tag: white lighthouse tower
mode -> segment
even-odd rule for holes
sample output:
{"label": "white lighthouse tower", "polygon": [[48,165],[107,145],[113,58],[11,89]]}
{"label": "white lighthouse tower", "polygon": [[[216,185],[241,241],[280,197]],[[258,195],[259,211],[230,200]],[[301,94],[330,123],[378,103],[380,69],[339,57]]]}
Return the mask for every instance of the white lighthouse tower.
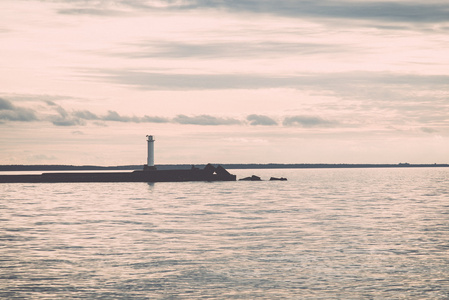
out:
{"label": "white lighthouse tower", "polygon": [[150,169],[155,169],[154,162],[154,141],[155,141],[152,135],[147,135],[148,151],[147,164],[147,168]]}

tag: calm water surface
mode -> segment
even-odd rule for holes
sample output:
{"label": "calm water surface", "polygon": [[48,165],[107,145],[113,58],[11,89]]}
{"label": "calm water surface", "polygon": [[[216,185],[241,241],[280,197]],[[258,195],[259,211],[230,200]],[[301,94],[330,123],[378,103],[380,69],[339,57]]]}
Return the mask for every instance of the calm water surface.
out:
{"label": "calm water surface", "polygon": [[271,175],[289,177],[287,182],[263,182],[130,183],[0,184],[0,298],[7,299],[335,299],[449,299],[449,168],[409,168],[405,169],[350,169],[232,170],[239,178],[256,174],[267,180]]}

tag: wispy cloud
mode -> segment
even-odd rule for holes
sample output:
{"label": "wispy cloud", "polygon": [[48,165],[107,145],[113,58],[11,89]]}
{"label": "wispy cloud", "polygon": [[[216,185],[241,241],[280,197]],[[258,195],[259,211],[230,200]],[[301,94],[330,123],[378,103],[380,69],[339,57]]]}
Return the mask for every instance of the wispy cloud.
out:
{"label": "wispy cloud", "polygon": [[134,116],[132,117],[126,116],[122,116],[117,113],[118,112],[113,111],[109,111],[107,115],[102,118],[103,120],[108,121],[127,122],[133,122],[138,123],[140,119]]}
{"label": "wispy cloud", "polygon": [[110,121],[121,122],[147,123],[165,123],[169,122],[169,118],[161,117],[144,115],[143,117],[131,116],[124,116],[115,111],[110,111],[105,115],[101,115],[99,116],[87,110],[80,111],[75,111],[71,114],[75,117],[85,120]]}
{"label": "wispy cloud", "polygon": [[232,11],[272,14],[296,18],[308,17],[313,18],[327,18],[348,19],[369,20],[395,22],[420,22],[424,23],[445,22],[449,21],[449,3],[441,1],[430,1],[426,3],[415,1],[402,2],[382,1],[337,1],[333,0],[311,1],[310,0],[300,1],[289,0],[283,1],[273,1],[267,0],[255,1],[249,0],[227,1],[204,1],[198,0],[189,5],[180,5],[179,8],[199,8],[203,7],[218,8],[225,8]]}
{"label": "wispy cloud", "polygon": [[449,75],[423,75],[380,72],[367,72],[369,71],[322,73],[306,73],[294,75],[267,75],[252,73],[243,74],[239,73],[233,74],[198,74],[160,73],[124,70],[104,70],[85,70],[87,76],[101,79],[119,84],[133,86],[139,89],[148,90],[211,90],[234,89],[258,89],[277,88],[310,89],[333,91],[338,94],[345,93],[350,89],[360,90],[365,87],[370,88],[381,87],[385,89],[399,86],[406,93],[406,87],[440,90],[444,89],[448,86]]}
{"label": "wispy cloud", "polygon": [[307,116],[301,115],[299,116],[294,116],[286,117],[283,122],[284,127],[285,126],[298,126],[307,128],[314,127],[328,127],[333,126],[338,124],[338,122],[321,118],[322,117],[312,116]]}
{"label": "wispy cloud", "polygon": [[271,118],[267,116],[261,115],[252,114],[252,115],[247,116],[247,120],[248,120],[250,125],[256,126],[259,125],[270,126],[277,125],[277,122]]}
{"label": "wispy cloud", "polygon": [[27,108],[20,107],[13,105],[10,101],[0,98],[0,120],[9,121],[16,121],[27,122],[36,121],[37,119],[35,111],[31,109]]}
{"label": "wispy cloud", "polygon": [[68,15],[82,15],[101,16],[115,16],[124,15],[124,12],[120,10],[115,10],[107,8],[67,8],[65,9],[59,9],[58,12],[59,14]]}
{"label": "wispy cloud", "polygon": [[99,117],[95,114],[87,110],[84,110],[80,111],[75,111],[73,112],[73,116],[79,118],[79,119],[90,120],[100,120],[100,117]]}
{"label": "wispy cloud", "polygon": [[423,132],[431,134],[434,133],[438,132],[439,131],[433,128],[423,127],[422,127],[419,129]]}
{"label": "wispy cloud", "polygon": [[168,123],[170,120],[168,118],[155,116],[148,116],[146,115],[140,118],[140,122],[147,123]]}
{"label": "wispy cloud", "polygon": [[4,99],[0,98],[0,110],[14,110],[15,108],[13,104],[11,102]]}
{"label": "wispy cloud", "polygon": [[369,20],[379,22],[406,23],[428,23],[447,22],[449,18],[449,4],[445,1],[429,1],[425,3],[418,1],[346,1],[324,0],[319,1],[303,0],[282,0],[278,1],[264,0],[240,0],[220,1],[206,0],[172,1],[121,0],[121,1],[106,0],[99,2],[88,3],[82,0],[70,1],[78,7],[58,10],[61,14],[112,15],[131,9],[138,10],[152,10],[179,11],[184,12],[190,10],[226,10],[233,13],[246,13],[272,15],[294,18],[329,19],[338,19]]}
{"label": "wispy cloud", "polygon": [[69,126],[84,125],[85,123],[84,121],[71,115],[69,115],[65,109],[60,106],[56,106],[56,110],[59,114],[55,116],[55,115],[48,117],[55,126]]}
{"label": "wispy cloud", "polygon": [[153,117],[146,115],[142,117],[132,116],[124,116],[120,115],[115,111],[108,111],[108,114],[97,119],[107,121],[125,122],[144,123],[165,123],[169,122],[169,118],[159,117]]}
{"label": "wispy cloud", "polygon": [[126,46],[133,46],[138,50],[112,54],[117,56],[121,56],[129,58],[146,58],[153,57],[178,59],[193,58],[209,59],[212,58],[220,58],[263,57],[284,57],[287,55],[299,55],[304,56],[327,53],[333,54],[353,51],[352,46],[327,43],[318,43],[267,41],[248,41],[244,43],[231,41],[215,42],[208,41],[200,43],[169,41],[149,41]]}
{"label": "wispy cloud", "polygon": [[266,76],[260,76],[253,74],[180,74],[158,73],[138,71],[118,70],[102,70],[99,75],[95,76],[97,79],[103,77],[105,80],[146,90],[164,90],[168,89],[175,90],[205,90],[228,89],[268,88],[270,87],[289,86],[294,84],[296,78],[278,78]]}
{"label": "wispy cloud", "polygon": [[191,117],[186,115],[179,115],[173,119],[173,122],[181,124],[202,125],[232,125],[241,124],[241,121],[238,120],[233,118],[225,118],[217,117],[209,115],[203,115],[195,116]]}

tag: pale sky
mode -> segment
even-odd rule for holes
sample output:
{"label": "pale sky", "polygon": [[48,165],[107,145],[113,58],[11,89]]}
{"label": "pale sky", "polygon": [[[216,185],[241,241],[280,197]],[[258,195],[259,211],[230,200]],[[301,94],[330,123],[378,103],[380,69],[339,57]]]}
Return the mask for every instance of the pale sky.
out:
{"label": "pale sky", "polygon": [[109,165],[142,164],[146,162],[146,134],[155,136],[155,163],[382,163],[449,163],[449,1],[359,0],[333,1],[241,0],[232,1],[184,0],[1,0],[0,5],[0,164],[40,164]]}

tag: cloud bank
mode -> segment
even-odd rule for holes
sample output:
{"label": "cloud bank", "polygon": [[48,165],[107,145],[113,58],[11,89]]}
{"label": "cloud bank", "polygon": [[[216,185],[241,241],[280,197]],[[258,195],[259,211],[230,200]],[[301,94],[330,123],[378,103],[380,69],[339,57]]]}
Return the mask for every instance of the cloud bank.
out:
{"label": "cloud bank", "polygon": [[327,19],[366,20],[378,22],[405,23],[430,23],[447,22],[449,18],[449,4],[445,1],[430,1],[426,2],[418,1],[350,1],[323,0],[319,1],[307,0],[282,0],[278,1],[266,0],[231,0],[225,1],[203,0],[176,1],[116,0],[106,0],[90,4],[83,0],[75,0],[70,2],[77,7],[60,9],[59,14],[74,15],[113,16],[129,12],[129,9],[141,11],[150,10],[157,11],[182,12],[198,10],[208,10],[227,11],[233,13],[262,14],[292,18]]}
{"label": "cloud bank", "polygon": [[139,89],[146,90],[213,90],[236,89],[258,89],[279,88],[332,90],[337,92],[351,87],[376,86],[388,87],[403,86],[440,89],[448,86],[449,75],[423,75],[382,72],[367,72],[357,71],[352,72],[314,73],[278,76],[280,75],[238,74],[192,74],[158,73],[140,71],[118,70],[85,70],[86,77],[102,78],[107,81],[124,85],[134,86]]}
{"label": "cloud bank", "polygon": [[53,117],[53,124],[57,126],[64,126],[85,125],[86,121],[102,121],[106,122],[110,121],[112,122],[135,123],[167,123],[171,121],[168,118],[153,116],[144,115],[143,117],[131,116],[124,116],[115,111],[108,111],[106,115],[99,116],[87,110],[78,111],[74,111],[69,114],[63,109],[59,107],[57,110],[61,114],[55,119]]}
{"label": "cloud bank", "polygon": [[[115,111],[110,110],[104,115],[99,115],[87,110],[80,110],[68,111],[61,106],[51,101],[46,101],[47,105],[54,110],[55,114],[44,116],[39,118],[37,112],[31,109],[20,108],[14,105],[10,101],[0,98],[0,120],[9,121],[23,121],[27,122],[36,121],[49,121],[56,126],[85,126],[88,121],[135,123],[168,123],[184,125],[213,126],[245,125],[256,126],[279,126],[278,122],[266,115],[252,114],[247,116],[245,120],[240,120],[235,118],[209,115],[203,114],[201,115],[191,116],[180,114],[173,118],[143,115],[143,117],[122,115]],[[299,126],[307,128],[336,126],[339,122],[327,120],[318,116],[291,116],[285,117],[282,126]]]}

